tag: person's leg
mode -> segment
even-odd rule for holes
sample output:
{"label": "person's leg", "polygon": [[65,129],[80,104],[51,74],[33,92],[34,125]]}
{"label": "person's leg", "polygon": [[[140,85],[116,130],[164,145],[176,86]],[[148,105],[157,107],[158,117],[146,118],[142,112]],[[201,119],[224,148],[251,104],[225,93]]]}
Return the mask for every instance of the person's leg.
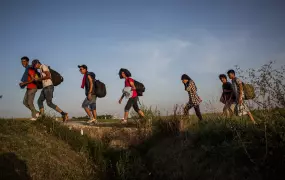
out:
{"label": "person's leg", "polygon": [[250,111],[248,111],[248,115],[251,120],[255,125],[256,123],[256,122],[253,116]]}
{"label": "person's leg", "polygon": [[45,100],[45,93],[44,92],[45,88],[43,88],[37,102],[38,102],[38,105],[40,112],[41,115],[44,115],[44,107],[43,103]]}
{"label": "person's leg", "polygon": [[240,109],[240,114],[243,115],[248,115],[251,121],[255,124],[256,124],[256,123],[247,105],[244,101],[239,107]]}
{"label": "person's leg", "polygon": [[34,102],[35,95],[37,91],[37,89],[32,89],[28,90],[28,92],[27,101],[32,114],[33,119],[34,118],[37,118],[37,113],[39,112],[35,109]]}
{"label": "person's leg", "polygon": [[198,105],[194,107],[195,112],[200,121],[203,120],[202,117],[201,112],[199,106],[200,105]]}
{"label": "person's leg", "polygon": [[231,108],[232,108],[232,102],[231,101],[227,101],[225,105],[224,106],[223,111],[223,115],[228,118],[232,116],[233,112]]}
{"label": "person's leg", "polygon": [[233,115],[235,114],[236,103],[235,102],[231,102],[228,110],[229,110],[229,116],[230,118],[234,116]]}
{"label": "person's leg", "polygon": [[89,123],[96,123],[97,122],[96,117],[97,119],[96,106],[96,97],[94,94],[92,97],[92,100],[88,101],[89,103],[90,112],[92,112],[93,118],[89,118],[91,119],[87,122]]}
{"label": "person's leg", "polygon": [[226,103],[223,108],[223,116],[228,117],[228,104]]}
{"label": "person's leg", "polygon": [[92,110],[93,119],[96,120],[97,118],[97,113],[95,108],[94,110]]}
{"label": "person's leg", "polygon": [[68,114],[63,111],[56,105],[52,102],[53,97],[54,87],[52,86],[48,86],[44,92],[45,92],[46,101],[48,106],[53,109],[60,113],[62,115],[63,121],[66,121],[68,118]]}
{"label": "person's leg", "polygon": [[129,98],[129,99],[126,105],[124,110],[125,110],[124,114],[124,118],[123,122],[126,122],[128,119],[129,111],[133,105],[134,101],[134,99],[133,98]]}
{"label": "person's leg", "polygon": [[140,117],[144,118],[144,114],[143,112],[139,107],[138,102],[139,100],[137,96],[135,99],[134,97],[134,100],[133,107],[136,112],[140,115]]}
{"label": "person's leg", "polygon": [[91,118],[92,120],[91,112],[89,108],[89,102],[87,98],[86,97],[82,104],[82,108],[84,109],[86,113],[90,120]]}
{"label": "person's leg", "polygon": [[96,101],[97,97],[94,95],[93,94],[91,104],[89,105],[92,112],[93,118],[95,121],[97,118],[96,105]]}
{"label": "person's leg", "polygon": [[23,103],[29,110],[30,108],[28,104],[28,89],[27,89],[23,99]]}
{"label": "person's leg", "polygon": [[192,107],[190,103],[188,102],[184,108],[184,116],[188,116],[189,115],[189,111]]}

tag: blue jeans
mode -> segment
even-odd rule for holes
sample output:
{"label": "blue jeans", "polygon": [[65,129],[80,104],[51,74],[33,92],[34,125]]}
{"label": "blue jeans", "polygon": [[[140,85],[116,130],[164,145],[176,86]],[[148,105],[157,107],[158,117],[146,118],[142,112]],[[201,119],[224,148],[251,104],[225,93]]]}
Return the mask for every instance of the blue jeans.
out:
{"label": "blue jeans", "polygon": [[89,108],[91,111],[96,110],[96,98],[97,100],[96,95],[92,95],[92,99],[90,100],[88,100],[87,96],[86,98],[83,102],[82,104],[82,108]]}
{"label": "blue jeans", "polygon": [[38,99],[38,103],[39,109],[45,108],[44,107],[43,102],[46,100],[47,105],[51,108],[55,110],[56,110],[57,105],[56,107],[55,103],[54,105],[52,101],[53,97],[54,87],[53,85],[49,86],[48,86],[42,89],[41,93]]}

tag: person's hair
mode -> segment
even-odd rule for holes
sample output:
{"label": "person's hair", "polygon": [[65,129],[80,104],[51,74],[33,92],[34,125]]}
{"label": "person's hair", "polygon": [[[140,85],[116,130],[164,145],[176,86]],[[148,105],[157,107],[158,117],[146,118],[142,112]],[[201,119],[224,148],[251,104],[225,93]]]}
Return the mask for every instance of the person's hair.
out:
{"label": "person's hair", "polygon": [[34,68],[36,64],[40,64],[41,65],[40,61],[38,59],[34,59],[32,62],[32,67]]}
{"label": "person's hair", "polygon": [[82,68],[86,70],[88,70],[88,67],[85,65],[78,65],[78,68]]}
{"label": "person's hair", "polygon": [[185,80],[184,79],[188,80],[192,80],[187,74],[183,74],[181,77],[181,80]]}
{"label": "person's hair", "polygon": [[120,79],[124,78],[122,76],[122,72],[124,72],[126,76],[127,77],[131,77],[131,74],[129,70],[122,68],[121,68],[119,72]]}
{"label": "person's hair", "polygon": [[23,56],[21,59],[22,62],[22,60],[29,61],[29,58],[27,56]]}
{"label": "person's hair", "polygon": [[230,70],[226,73],[229,74],[231,73],[235,75],[235,71],[231,69],[232,70]]}
{"label": "person's hair", "polygon": [[224,74],[220,74],[219,76],[219,80],[220,79],[224,78],[227,79],[227,76]]}

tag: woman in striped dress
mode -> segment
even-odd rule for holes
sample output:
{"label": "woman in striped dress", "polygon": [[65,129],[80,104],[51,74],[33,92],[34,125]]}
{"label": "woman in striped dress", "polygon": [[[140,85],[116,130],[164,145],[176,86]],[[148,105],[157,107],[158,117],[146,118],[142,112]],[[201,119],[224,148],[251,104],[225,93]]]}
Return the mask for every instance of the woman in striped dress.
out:
{"label": "woman in striped dress", "polygon": [[183,74],[181,78],[182,82],[183,83],[185,87],[185,91],[187,91],[189,96],[189,100],[184,109],[184,115],[189,115],[189,110],[192,108],[194,108],[196,114],[200,121],[201,119],[202,121],[202,117],[201,112],[199,106],[202,101],[198,95],[197,92],[197,88],[194,82],[188,75],[184,74]]}

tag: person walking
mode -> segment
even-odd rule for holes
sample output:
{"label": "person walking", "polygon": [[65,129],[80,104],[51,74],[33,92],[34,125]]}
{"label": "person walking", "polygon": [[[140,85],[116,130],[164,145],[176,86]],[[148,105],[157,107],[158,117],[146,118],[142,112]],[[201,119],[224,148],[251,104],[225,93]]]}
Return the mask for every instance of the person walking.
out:
{"label": "person walking", "polygon": [[44,107],[43,102],[46,100],[47,105],[62,115],[63,122],[67,121],[68,119],[68,113],[65,112],[61,110],[58,106],[53,103],[52,98],[53,100],[54,86],[51,78],[51,74],[49,68],[49,67],[41,63],[39,60],[36,59],[32,61],[32,67],[40,70],[40,74],[41,76],[40,78],[36,78],[35,81],[41,81],[43,85],[43,88],[40,95],[38,99],[38,104],[40,111],[40,115],[43,115],[44,113]]}
{"label": "person walking", "polygon": [[29,65],[29,58],[26,56],[25,56],[21,58],[21,61],[22,65],[25,69],[25,71],[22,77],[21,82],[19,85],[22,89],[26,87],[26,92],[24,96],[23,103],[31,112],[31,115],[33,117],[29,120],[36,120],[38,116],[39,118],[39,113],[35,108],[34,104],[34,100],[37,90],[37,86],[34,82],[34,79],[37,77],[36,70]]}
{"label": "person walking", "polygon": [[236,106],[235,108],[238,116],[248,115],[251,121],[255,124],[257,124],[256,123],[253,116],[252,115],[248,107],[244,101],[245,97],[243,87],[243,83],[240,79],[236,77],[235,72],[234,70],[229,70],[227,73],[229,78],[232,80],[233,91],[236,98],[236,103],[235,101]]}
{"label": "person walking", "polygon": [[233,113],[234,115],[235,105],[235,96],[233,90],[232,84],[231,83],[227,81],[227,76],[224,74],[220,74],[219,77],[222,83],[222,89],[223,91],[220,100],[224,105],[223,110],[223,115],[227,117],[232,117]]}
{"label": "person walking", "polygon": [[95,94],[95,74],[92,72],[88,72],[88,67],[85,65],[78,65],[79,70],[82,75],[83,73],[83,78],[81,88],[85,89],[85,93],[86,97],[82,104],[82,106],[87,114],[89,118],[89,121],[87,121],[88,124],[93,123],[97,123],[96,116],[97,118],[96,111],[96,98],[97,98]]}
{"label": "person walking", "polygon": [[124,119],[120,122],[123,124],[127,123],[128,119],[129,112],[132,107],[138,113],[140,117],[144,118],[145,116],[143,112],[139,107],[138,103],[139,99],[138,100],[138,95],[135,84],[134,85],[135,80],[131,78],[131,73],[126,69],[122,69],[124,68],[120,69],[119,74],[120,79],[125,79],[125,88],[123,89],[123,93],[120,99],[119,100],[119,104],[121,104],[124,97],[128,98],[128,101],[125,107],[124,112]]}
{"label": "person walking", "polygon": [[203,120],[200,109],[200,106],[199,106],[202,101],[198,95],[197,92],[197,88],[194,81],[186,74],[183,74],[181,77],[182,83],[184,84],[185,90],[186,91],[188,92],[189,97],[188,102],[184,108],[184,114],[185,116],[189,115],[189,110],[192,108],[194,108],[196,114],[199,120],[201,121]]}

